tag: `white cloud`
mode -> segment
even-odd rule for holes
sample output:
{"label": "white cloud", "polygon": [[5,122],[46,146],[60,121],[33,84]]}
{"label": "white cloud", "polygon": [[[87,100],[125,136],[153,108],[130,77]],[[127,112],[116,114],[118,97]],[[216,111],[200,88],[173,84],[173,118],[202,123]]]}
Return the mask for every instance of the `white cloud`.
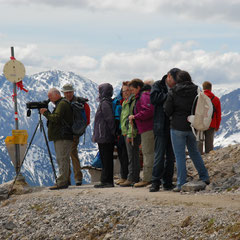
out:
{"label": "white cloud", "polygon": [[96,68],[98,63],[96,59],[86,56],[72,56],[70,57],[68,56],[61,59],[61,65],[66,68],[71,68],[81,70],[90,70]]}
{"label": "white cloud", "polygon": [[163,43],[163,39],[158,38],[153,40],[148,42],[148,48],[153,50],[157,50],[161,48]]}
{"label": "white cloud", "polygon": [[165,16],[169,17],[174,16],[180,16],[186,18],[194,18],[203,21],[207,19],[224,20],[236,22],[240,22],[240,0],[204,0],[198,1],[180,0],[176,1],[162,0],[123,0],[119,1],[109,0],[77,0],[40,0],[42,1],[34,0],[0,0],[0,3],[4,4],[25,5],[44,5],[54,7],[64,7],[83,9],[87,9],[91,11],[101,11],[105,10],[110,11],[130,11],[134,12],[134,11],[146,13],[158,13]]}
{"label": "white cloud", "polygon": [[193,42],[187,42],[185,43],[176,43],[168,50],[155,49],[155,52],[149,43],[150,48],[140,49],[134,52],[116,53],[110,53],[103,56],[100,62],[100,67],[94,71],[88,72],[89,76],[96,80],[99,78],[99,82],[103,79],[113,82],[116,80],[121,81],[126,80],[130,80],[133,78],[138,77],[143,79],[147,77],[151,77],[155,79],[159,79],[173,67],[178,67],[190,72],[195,82],[199,84],[206,80],[212,81],[215,84],[219,84],[228,82],[231,83],[238,83],[239,79],[240,71],[239,67],[240,63],[240,54],[232,52],[225,53],[209,52],[202,50],[191,49]]}
{"label": "white cloud", "polygon": [[[197,43],[190,41],[182,43],[178,42],[172,45],[169,49],[165,50],[161,49],[161,44],[165,42],[158,38],[149,42],[146,48],[137,49],[136,51],[126,52],[113,52],[105,54],[98,60],[92,57],[85,55],[83,56],[79,55],[71,56],[67,55],[59,58],[44,55],[38,45],[29,44],[23,47],[16,47],[15,50],[17,59],[23,62],[25,66],[27,74],[33,74],[41,71],[45,71],[51,69],[56,69],[75,72],[97,82],[112,82],[130,80],[136,77],[143,79],[151,77],[156,80],[161,78],[170,69],[174,67],[178,67],[187,71],[191,74],[194,82],[200,84],[207,79],[215,84],[232,83],[236,84],[239,82],[240,68],[240,54],[237,52],[208,52],[204,50],[194,48]],[[4,48],[0,48],[0,67],[9,60],[10,53],[10,49]]]}

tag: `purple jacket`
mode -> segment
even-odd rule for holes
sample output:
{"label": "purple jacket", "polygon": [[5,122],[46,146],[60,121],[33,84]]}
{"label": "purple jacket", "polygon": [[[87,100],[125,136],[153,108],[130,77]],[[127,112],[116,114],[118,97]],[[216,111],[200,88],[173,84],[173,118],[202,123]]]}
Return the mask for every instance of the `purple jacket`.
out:
{"label": "purple jacket", "polygon": [[150,99],[150,89],[146,86],[147,87],[144,86],[141,90],[136,97],[136,105],[134,109],[134,116],[138,131],[140,134],[148,131],[153,130],[153,124],[154,110],[154,106],[151,104]]}
{"label": "purple jacket", "polygon": [[104,83],[99,86],[99,99],[100,101],[95,117],[93,134],[92,141],[98,143],[110,143],[114,142],[115,138],[115,123],[112,105],[112,101],[113,89],[112,85],[108,83]]}

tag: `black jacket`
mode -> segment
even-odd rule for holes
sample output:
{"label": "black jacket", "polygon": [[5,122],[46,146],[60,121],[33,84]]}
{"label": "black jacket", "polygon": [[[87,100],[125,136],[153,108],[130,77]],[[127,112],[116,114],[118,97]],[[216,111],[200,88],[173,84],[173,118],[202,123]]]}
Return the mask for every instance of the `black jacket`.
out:
{"label": "black jacket", "polygon": [[93,142],[100,143],[110,143],[114,142],[115,138],[115,123],[112,105],[112,101],[113,89],[111,84],[105,83],[106,84],[101,84],[99,87],[99,99],[100,101],[95,117],[93,135],[93,139],[92,137]]}
{"label": "black jacket", "polygon": [[165,76],[160,80],[156,81],[153,85],[151,90],[150,97],[151,102],[154,106],[154,125],[153,130],[155,135],[165,135],[170,132],[169,131],[170,127],[170,122],[169,117],[165,114],[164,110],[163,105],[167,98],[168,93],[168,89],[166,85],[166,76]]}
{"label": "black jacket", "polygon": [[170,90],[166,101],[164,105],[164,107],[166,114],[170,117],[171,123],[171,128],[181,131],[190,131],[191,129],[190,124],[187,120],[187,117],[192,114],[191,113],[193,102],[197,94],[197,92],[198,86],[197,86],[191,82],[181,82],[183,83],[179,83],[174,87]]}

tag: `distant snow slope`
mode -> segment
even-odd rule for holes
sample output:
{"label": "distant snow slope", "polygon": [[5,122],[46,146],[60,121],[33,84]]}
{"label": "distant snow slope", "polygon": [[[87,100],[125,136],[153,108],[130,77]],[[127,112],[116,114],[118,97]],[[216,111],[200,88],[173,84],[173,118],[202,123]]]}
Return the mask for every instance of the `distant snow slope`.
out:
{"label": "distant snow slope", "polygon": [[[97,151],[96,145],[91,140],[93,124],[95,114],[98,104],[97,100],[98,92],[98,85],[90,80],[74,73],[55,70],[43,72],[30,76],[26,76],[23,81],[24,87],[30,91],[28,93],[18,90],[18,95],[19,129],[26,129],[29,135],[28,142],[29,142],[39,121],[39,117],[38,110],[33,109],[30,117],[26,117],[26,103],[34,101],[42,101],[47,99],[47,93],[49,88],[54,87],[61,89],[64,84],[69,83],[73,84],[76,95],[85,97],[89,99],[89,103],[91,110],[91,123],[87,130],[85,143],[83,146],[83,136],[80,140],[79,151],[79,156],[82,165],[90,164]],[[236,89],[236,86],[213,86],[213,92],[220,98],[222,106],[222,122],[220,128],[215,137],[215,148],[224,147],[230,144],[240,143],[240,89]],[[11,134],[12,129],[15,129],[14,116],[14,105],[12,99],[12,84],[4,78],[6,77],[0,75],[0,166],[0,183],[11,180],[15,175],[15,171],[6,149],[4,139]],[[53,184],[54,178],[45,142],[42,133],[38,130],[23,166],[22,172],[29,184],[34,185],[43,185],[47,186]],[[121,82],[117,82],[113,84],[115,97],[121,89]],[[57,167],[53,145],[50,141],[50,147],[54,160],[55,167]],[[89,183],[90,177],[86,171],[84,173],[84,180]],[[47,132],[46,121],[43,116],[43,122]],[[49,108],[52,109],[52,104],[49,104]]]}

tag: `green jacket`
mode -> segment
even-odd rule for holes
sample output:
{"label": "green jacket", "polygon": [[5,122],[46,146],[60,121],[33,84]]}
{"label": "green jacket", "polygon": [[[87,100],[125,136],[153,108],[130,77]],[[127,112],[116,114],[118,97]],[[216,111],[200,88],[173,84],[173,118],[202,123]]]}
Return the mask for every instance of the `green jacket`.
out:
{"label": "green jacket", "polygon": [[121,113],[120,120],[122,135],[126,136],[126,134],[128,138],[131,138],[133,132],[133,137],[136,137],[137,133],[137,131],[136,127],[132,127],[131,123],[130,125],[128,119],[129,115],[133,115],[133,112],[136,100],[134,95],[131,95],[128,99],[124,100],[124,101],[122,104],[122,109]]}
{"label": "green jacket", "polygon": [[69,128],[63,123],[65,122],[69,125],[67,126],[72,126],[73,122],[73,115],[71,107],[71,105],[67,102],[61,98],[55,103],[55,107],[52,113],[48,111],[47,111],[43,114],[48,120],[48,137],[49,141],[64,140],[73,140],[73,138],[72,133],[71,133]]}

